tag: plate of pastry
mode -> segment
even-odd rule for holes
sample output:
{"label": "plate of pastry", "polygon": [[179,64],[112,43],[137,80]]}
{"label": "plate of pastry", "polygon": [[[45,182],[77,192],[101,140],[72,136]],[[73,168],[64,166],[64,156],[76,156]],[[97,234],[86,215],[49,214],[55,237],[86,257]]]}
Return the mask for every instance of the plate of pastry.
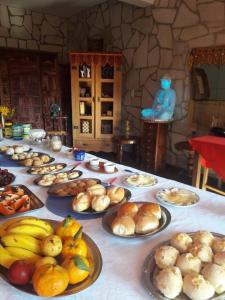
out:
{"label": "plate of pastry", "polygon": [[102,220],[102,225],[105,230],[109,233],[116,236],[124,238],[136,238],[149,237],[154,235],[160,232],[166,228],[170,224],[171,220],[171,216],[169,211],[164,207],[156,203],[150,202],[127,202],[118,207],[116,207],[105,214]]}
{"label": "plate of pastry", "polygon": [[221,300],[225,298],[225,271],[224,267],[225,263],[225,236],[217,233],[212,233],[208,231],[198,231],[190,233],[180,232],[174,234],[171,239],[160,244],[152,250],[145,260],[143,267],[143,277],[145,286],[153,298],[159,300],[174,299],[178,300],[197,299],[208,299]]}
{"label": "plate of pastry", "polygon": [[72,200],[72,208],[76,213],[85,214],[95,214],[104,213],[113,207],[120,205],[128,201],[131,197],[131,193],[129,190],[122,187],[110,185],[105,187],[103,184],[95,184],[94,186],[88,187],[85,192],[78,193]]}
{"label": "plate of pastry", "polygon": [[27,170],[27,172],[28,174],[37,175],[51,174],[59,172],[67,166],[67,164],[63,163],[53,163],[55,164],[51,164],[38,167],[32,167]]}
{"label": "plate of pastry", "polygon": [[126,176],[124,179],[124,183],[129,186],[132,187],[149,187],[154,185],[157,184],[157,178],[155,176],[147,174],[136,174],[136,173],[129,176]]}
{"label": "plate of pastry", "polygon": [[39,177],[34,180],[34,183],[40,186],[45,187],[49,187],[53,185],[67,182],[72,181],[75,179],[79,178],[83,173],[82,172],[77,170],[78,171],[72,170],[74,171],[69,171],[61,172],[54,174],[46,174]]}
{"label": "plate of pastry", "polygon": [[162,189],[156,193],[156,199],[162,203],[178,207],[187,207],[192,206],[197,204],[200,200],[199,196],[194,192],[190,190],[183,188],[178,188],[172,187],[170,188]]}
{"label": "plate of pastry", "polygon": [[49,188],[48,193],[49,195],[57,197],[66,197],[75,196],[80,193],[85,192],[90,187],[97,184],[99,184],[102,182],[98,179],[94,178],[85,178],[81,179],[76,179],[70,182],[54,185]]}
{"label": "plate of pastry", "polygon": [[[37,166],[41,166],[43,165],[52,163],[55,159],[56,158],[51,157],[47,154],[41,153],[35,153],[35,156],[21,160],[18,161],[19,163],[20,164],[27,167]],[[27,154],[31,154],[33,153],[29,153]]]}

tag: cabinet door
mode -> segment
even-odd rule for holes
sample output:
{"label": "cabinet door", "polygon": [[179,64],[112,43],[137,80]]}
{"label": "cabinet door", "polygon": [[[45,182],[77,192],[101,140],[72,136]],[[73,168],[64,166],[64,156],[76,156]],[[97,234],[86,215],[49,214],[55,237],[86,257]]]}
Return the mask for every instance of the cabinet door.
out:
{"label": "cabinet door", "polygon": [[96,138],[112,138],[112,136],[116,134],[120,121],[121,101],[121,68],[116,66],[113,64],[106,63],[104,64],[98,63],[96,66],[96,122]]}
{"label": "cabinet door", "polygon": [[88,64],[84,62],[82,64],[76,63],[78,64],[71,65],[71,80],[72,102],[72,106],[73,128],[73,138],[94,138],[95,128],[94,120],[95,110],[95,89],[94,82],[95,78],[94,65],[93,63]]}

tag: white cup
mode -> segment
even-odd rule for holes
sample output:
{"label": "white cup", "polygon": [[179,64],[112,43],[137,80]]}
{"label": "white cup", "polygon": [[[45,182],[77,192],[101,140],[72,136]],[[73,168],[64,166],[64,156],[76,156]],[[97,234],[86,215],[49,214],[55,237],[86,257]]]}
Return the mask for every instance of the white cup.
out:
{"label": "white cup", "polygon": [[113,173],[115,170],[115,164],[109,163],[104,163],[104,168],[105,172],[109,173]]}
{"label": "white cup", "polygon": [[100,162],[100,160],[96,158],[94,158],[89,161],[90,165],[90,166],[94,167],[98,167]]}

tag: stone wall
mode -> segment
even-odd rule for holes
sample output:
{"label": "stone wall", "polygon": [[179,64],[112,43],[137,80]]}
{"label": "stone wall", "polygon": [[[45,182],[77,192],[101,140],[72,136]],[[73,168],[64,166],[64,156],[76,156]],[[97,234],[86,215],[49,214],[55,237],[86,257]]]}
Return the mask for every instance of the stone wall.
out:
{"label": "stone wall", "polygon": [[190,103],[190,73],[186,62],[188,54],[192,47],[211,46],[225,44],[225,4],[223,0],[158,0],[156,6],[145,8],[140,8],[112,0],[94,7],[72,19],[69,27],[69,47],[74,50],[87,50],[87,38],[104,38],[105,51],[122,51],[124,56],[123,93],[123,101],[122,105],[123,119],[131,119],[135,128],[135,132],[139,134],[141,125],[140,114],[140,108],[150,106],[154,95],[159,86],[159,79],[161,75],[166,73],[171,75],[177,94],[177,101],[175,111],[175,120],[170,130],[167,161],[171,163],[184,166],[185,161],[183,156],[176,152],[174,146],[176,142],[186,139],[191,133],[192,129],[189,121],[188,110]]}
{"label": "stone wall", "polygon": [[0,47],[18,48],[23,49],[38,50],[58,53],[60,62],[67,61],[67,49],[68,44],[67,37],[67,20],[56,16],[38,13],[30,10],[26,10],[7,6],[0,4]]}

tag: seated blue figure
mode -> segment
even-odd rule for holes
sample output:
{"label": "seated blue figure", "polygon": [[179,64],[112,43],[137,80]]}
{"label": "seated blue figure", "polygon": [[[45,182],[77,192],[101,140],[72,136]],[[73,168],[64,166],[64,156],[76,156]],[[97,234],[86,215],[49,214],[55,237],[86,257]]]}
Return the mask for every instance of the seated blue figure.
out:
{"label": "seated blue figure", "polygon": [[176,91],[170,88],[171,84],[171,78],[165,74],[160,80],[161,87],[159,91],[156,92],[155,98],[153,103],[152,108],[147,108],[141,109],[141,114],[143,118],[164,120],[166,121],[172,119],[173,116],[176,99]]}

